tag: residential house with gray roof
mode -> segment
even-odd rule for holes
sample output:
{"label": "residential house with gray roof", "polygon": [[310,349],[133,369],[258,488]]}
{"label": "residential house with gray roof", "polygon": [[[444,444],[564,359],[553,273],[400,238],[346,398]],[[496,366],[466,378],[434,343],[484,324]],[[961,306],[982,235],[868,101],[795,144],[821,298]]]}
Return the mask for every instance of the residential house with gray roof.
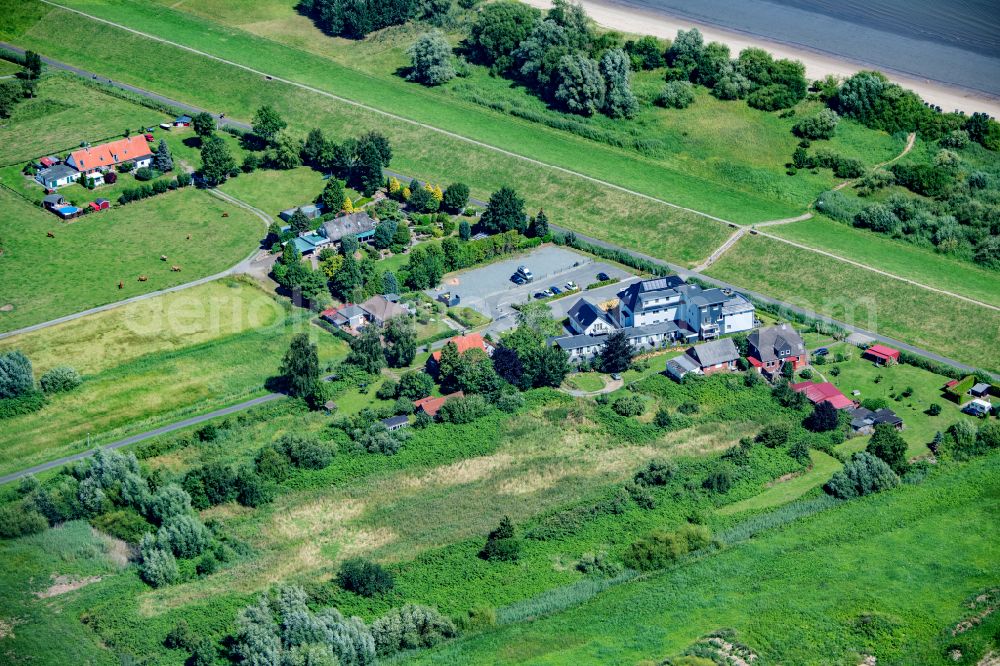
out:
{"label": "residential house with gray roof", "polygon": [[784,323],[779,325],[755,330],[748,337],[748,348],[747,361],[761,374],[773,375],[780,372],[785,363],[789,363],[795,371],[808,365],[808,352],[801,337],[790,324]]}

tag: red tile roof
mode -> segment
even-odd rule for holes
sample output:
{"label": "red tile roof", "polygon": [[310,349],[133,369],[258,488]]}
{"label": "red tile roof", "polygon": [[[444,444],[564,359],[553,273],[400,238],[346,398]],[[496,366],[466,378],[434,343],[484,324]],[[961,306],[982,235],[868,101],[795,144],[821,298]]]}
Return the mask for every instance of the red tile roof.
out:
{"label": "red tile roof", "polygon": [[69,159],[79,171],[89,171],[103,167],[110,167],[117,164],[146,157],[152,154],[145,136],[137,135],[100,145],[73,151]]}
{"label": "red tile roof", "polygon": [[415,411],[422,411],[426,413],[430,416],[436,416],[441,407],[450,399],[460,397],[464,397],[464,393],[461,390],[456,392],[442,397],[437,397],[429,396],[418,400],[414,402]]}
{"label": "red tile roof", "polygon": [[817,383],[809,381],[799,383],[790,385],[790,388],[797,393],[803,393],[812,403],[817,404],[824,402],[828,402],[836,409],[842,409],[853,407],[854,403],[840,392],[837,387],[828,382]]}
{"label": "red tile roof", "polygon": [[863,355],[868,356],[873,356],[880,359],[885,360],[893,359],[898,361],[900,354],[898,350],[881,345],[875,344],[868,348]]}
{"label": "red tile roof", "polygon": [[[455,343],[460,355],[472,348],[478,348],[484,351],[486,350],[485,343],[482,337],[479,333],[472,333],[464,336],[459,336],[451,338],[449,342]],[[440,361],[441,350],[433,352],[432,356],[435,361]]]}

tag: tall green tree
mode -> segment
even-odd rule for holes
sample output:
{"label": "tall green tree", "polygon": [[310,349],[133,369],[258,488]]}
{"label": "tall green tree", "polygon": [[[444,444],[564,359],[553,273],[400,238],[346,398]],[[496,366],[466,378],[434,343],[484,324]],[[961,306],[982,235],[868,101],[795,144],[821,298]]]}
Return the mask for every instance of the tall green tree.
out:
{"label": "tall green tree", "polygon": [[201,155],[202,163],[201,174],[206,184],[213,187],[223,183],[228,179],[229,175],[237,169],[237,165],[224,140],[220,137],[212,135],[203,139],[203,145],[201,149]]}
{"label": "tall green tree", "polygon": [[156,170],[162,173],[170,172],[173,168],[173,161],[169,149],[165,140],[161,139],[158,144],[153,163]]}
{"label": "tall green tree", "polygon": [[526,219],[524,207],[524,200],[520,198],[515,190],[507,185],[492,193],[486,209],[481,216],[480,224],[488,233],[496,233],[513,230],[523,233],[526,227]]}
{"label": "tall green tree", "polygon": [[541,15],[540,11],[527,5],[511,0],[501,0],[486,5],[480,10],[476,19],[472,26],[469,41],[476,59],[496,72],[506,71],[513,63],[512,53],[529,34]]}
{"label": "tall green tree", "polygon": [[907,455],[907,445],[894,426],[887,424],[877,424],[866,448],[867,452],[886,462],[892,470],[898,474],[903,474],[908,468]]}
{"label": "tall green tree", "polygon": [[272,107],[268,105],[263,105],[257,109],[252,119],[252,131],[260,140],[266,144],[271,144],[277,137],[279,133],[287,127],[287,124],[277,111]]}
{"label": "tall green tree", "polygon": [[311,221],[304,213],[301,208],[297,208],[289,219],[289,225],[292,231],[298,234],[309,230],[311,226]]}
{"label": "tall green tree", "polygon": [[457,75],[453,64],[451,45],[440,31],[435,30],[421,35],[407,52],[411,60],[411,69],[406,79],[430,86],[437,86],[452,79]]}
{"label": "tall green tree", "polygon": [[618,330],[608,336],[600,352],[601,368],[604,372],[613,373],[620,373],[625,371],[630,367],[632,359],[632,349],[626,334],[623,330]]}
{"label": "tall green tree", "polygon": [[303,163],[314,168],[321,168],[323,158],[328,146],[328,142],[325,137],[323,131],[319,128],[313,128],[308,134],[301,151],[301,158]]}
{"label": "tall green tree", "polygon": [[543,238],[549,235],[550,231],[548,219],[543,210],[540,210],[534,220],[532,227],[534,236],[538,238]]}
{"label": "tall green tree", "polygon": [[338,213],[343,209],[346,196],[343,183],[336,178],[331,177],[327,182],[318,199],[318,203],[322,204],[324,209],[324,213]]}
{"label": "tall green tree", "polygon": [[468,221],[463,219],[459,223],[459,238],[464,241],[469,241],[471,237],[471,226]]}
{"label": "tall green tree", "polygon": [[192,116],[192,126],[195,134],[203,139],[213,134],[216,128],[216,121],[214,117],[207,112],[200,112]]}
{"label": "tall green tree", "polygon": [[25,354],[18,350],[14,350],[0,355],[0,399],[13,398],[34,391],[34,383],[32,363]]}
{"label": "tall green tree", "polygon": [[43,62],[41,56],[37,53],[28,49],[24,55],[24,67],[30,79],[36,79],[40,77],[43,67]]}
{"label": "tall green tree", "polygon": [[376,325],[369,323],[351,343],[351,350],[347,360],[370,374],[378,374],[386,365],[386,360],[382,345],[380,328]]}
{"label": "tall green tree", "polygon": [[460,182],[450,184],[444,191],[441,204],[444,209],[453,213],[461,213],[469,201],[470,191],[468,185]]}
{"label": "tall green tree", "polygon": [[310,341],[307,334],[303,333],[294,336],[285,355],[281,366],[280,373],[286,380],[289,393],[293,396],[304,397],[312,391],[319,379],[319,363],[317,346]]}
{"label": "tall green tree", "polygon": [[631,73],[629,60],[622,49],[613,49],[605,52],[601,59],[599,68],[606,84],[605,102],[604,111],[613,118],[633,118],[638,112],[638,103],[631,89]]}
{"label": "tall green tree", "polygon": [[358,261],[354,258],[353,254],[344,255],[343,262],[330,281],[330,287],[333,293],[340,299],[344,301],[349,301],[356,300],[356,294],[363,285],[363,276]]}
{"label": "tall green tree", "polygon": [[592,115],[604,106],[606,84],[595,61],[579,53],[574,53],[560,58],[556,74],[557,84],[554,94],[555,99],[568,111],[587,116]]}
{"label": "tall green tree", "polygon": [[409,366],[415,357],[417,348],[415,327],[409,317],[393,317],[387,324],[384,331],[385,345],[385,358],[390,367],[399,368]]}

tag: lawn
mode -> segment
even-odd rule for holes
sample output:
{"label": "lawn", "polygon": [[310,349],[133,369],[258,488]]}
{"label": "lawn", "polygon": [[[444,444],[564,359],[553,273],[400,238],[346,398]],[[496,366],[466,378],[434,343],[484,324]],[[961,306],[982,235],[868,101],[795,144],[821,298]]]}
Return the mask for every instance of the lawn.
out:
{"label": "lawn", "polygon": [[[948,378],[906,364],[878,367],[870,361],[860,358],[859,350],[842,343],[832,347],[829,359],[845,349],[852,359],[841,363],[830,363],[814,367],[846,395],[855,399],[878,398],[886,400],[889,408],[896,412],[904,421],[905,428],[901,435],[908,444],[908,454],[911,458],[926,456],[929,452],[927,446],[933,439],[936,431],[943,431],[958,419],[974,421],[973,417],[962,414],[958,405],[944,398],[942,389]],[[932,417],[926,413],[927,408],[935,403],[942,407],[942,414]],[[901,394],[911,388],[913,394],[906,398]],[[836,366],[840,374],[834,375],[829,371]],[[851,393],[856,389],[861,394],[855,398]]]}
{"label": "lawn", "polygon": [[[0,263],[1,304],[13,307],[0,313],[0,331],[12,330],[79,311],[183,283],[226,270],[247,256],[263,235],[262,221],[243,209],[225,203],[204,192],[190,187],[65,223],[0,188],[0,243],[3,247]],[[177,273],[170,269],[175,265],[182,269]]]}
{"label": "lawn", "polygon": [[764,509],[770,509],[790,503],[827,482],[835,472],[841,468],[840,462],[822,451],[810,450],[811,466],[807,471],[796,474],[785,480],[777,480],[760,494],[745,500],[724,506],[717,511],[721,515],[732,515],[747,511],[758,511]]}
{"label": "lawn", "polygon": [[[817,194],[822,184],[832,182],[829,174],[804,173],[790,180],[783,169],[797,140],[788,132],[794,120],[758,112],[741,103],[720,102],[701,90],[692,111],[662,110],[649,104],[662,87],[662,71],[635,73],[634,88],[643,105],[639,116],[627,124],[598,115],[591,118],[573,118],[574,122],[615,139],[619,145],[630,146],[637,135],[647,139],[642,151],[626,150],[631,156],[653,157],[657,166],[675,173],[673,180],[681,181],[684,176],[707,180],[748,195],[802,206]],[[561,123],[566,117],[504,78],[489,76],[486,67],[472,66],[467,77],[430,90],[402,82],[396,71],[410,63],[405,51],[424,28],[412,25],[395,27],[380,32],[361,42],[329,38],[281,0],[268,0],[245,8],[227,3],[176,3],[163,0],[162,4],[189,14],[184,17],[148,8],[143,18],[121,5],[108,13],[152,27],[150,17],[157,16],[154,32],[164,31],[164,22],[190,39],[191,24],[206,24],[195,17],[207,18],[212,23],[239,28],[239,32],[216,29],[230,40],[233,34],[255,35],[296,49],[295,58],[308,63],[318,58],[333,61],[346,69],[337,76],[355,78],[359,73],[378,82],[378,90],[392,89],[398,95],[434,97],[433,107],[448,106],[477,116],[499,105],[546,118],[548,122]],[[838,152],[873,163],[887,159],[902,148],[898,141],[884,134],[879,135],[847,122],[831,143]],[[339,93],[377,105],[386,103],[353,87]],[[485,128],[466,117],[462,133],[478,138]],[[802,104],[797,110],[798,115],[816,112],[818,104]],[[449,117],[449,122],[438,126],[455,129],[460,118]],[[448,35],[454,44],[463,36],[454,30]],[[407,109],[407,115],[418,113],[401,104],[392,110]],[[212,43],[199,34],[203,48]],[[220,41],[211,48],[228,48]],[[679,182],[673,186],[685,190]]]}
{"label": "lawn", "polygon": [[[997,351],[1000,313],[887,278],[833,259],[808,253],[775,240],[757,236],[745,236],[706,272],[739,286],[781,299],[815,312],[931,350],[971,365],[1000,370],[1000,356]],[[955,335],[954,331],[968,331],[967,335]]]}
{"label": "lawn", "polygon": [[57,364],[77,365],[86,381],[75,391],[53,397],[42,411],[5,420],[0,437],[0,474],[9,472],[86,449],[88,436],[95,446],[194,414],[206,412],[264,392],[264,381],[275,374],[293,333],[308,331],[320,345],[321,362],[344,356],[347,345],[308,324],[308,312],[288,312],[256,287],[237,282],[220,282],[160,297],[3,341],[3,349],[19,348],[37,360],[38,372]]}
{"label": "lawn", "polygon": [[[299,167],[288,171],[260,170],[250,174],[243,174],[228,181],[220,189],[275,217],[283,210],[313,202],[322,191],[326,183],[321,173],[307,167]],[[355,191],[348,188],[345,192],[353,201],[357,201],[360,195]]]}
{"label": "lawn", "polygon": [[490,318],[470,307],[454,307],[448,309],[448,316],[466,328],[473,329],[484,325],[490,322]]}
{"label": "lawn", "polygon": [[[569,174],[564,171],[544,167],[326,97],[315,92],[272,81],[262,86],[259,76],[175,48],[55,10],[41,24],[16,38],[70,62],[78,58],[78,49],[95,40],[115,39],[120,49],[136,52],[133,59],[94,53],[85,64],[113,76],[213,110],[225,110],[229,117],[248,121],[259,104],[272,104],[289,122],[292,132],[302,137],[310,128],[318,126],[340,140],[374,128],[392,137],[394,155],[392,168],[412,176],[445,183],[456,181],[469,182],[474,196],[484,199],[502,184],[515,184],[526,197],[529,210],[544,207],[550,220],[608,240],[625,243],[682,263],[693,264],[709,254],[727,235],[725,227],[717,222]],[[561,155],[553,155],[554,161],[576,166],[582,156],[610,149],[598,148],[597,144],[519,121],[497,122],[502,116],[491,114],[481,124],[485,130],[506,132],[522,146],[526,132],[541,132],[537,146],[560,148]],[[317,56],[300,71],[318,77],[301,79],[326,89],[334,81],[334,91],[373,89],[370,80],[336,82],[337,65]],[[651,176],[651,165],[642,162],[632,174],[657,188],[664,178]],[[417,91],[417,110],[432,112],[440,106]],[[65,24],[71,46],[66,39],[52,40],[51,31]],[[466,116],[472,111],[464,109],[441,119],[442,123]],[[244,48],[273,48],[271,43],[257,40]],[[717,183],[698,191],[718,192]],[[619,181],[638,188],[642,182],[628,183],[624,175]],[[594,163],[605,164],[614,157],[605,156]],[[608,224],[608,211],[614,211],[614,224]],[[406,87],[405,101],[410,100],[412,87]],[[774,214],[790,212],[785,206]],[[239,32],[230,37],[238,42]],[[385,94],[391,90],[377,86]]]}
{"label": "lawn", "polygon": [[[1000,572],[1000,552],[993,532],[1000,481],[998,453],[990,457],[942,471],[918,486],[905,485],[893,491],[844,504],[644,580],[620,585],[575,608],[547,617],[473,635],[414,657],[415,663],[634,663],[659,660],[679,653],[705,634],[725,627],[735,629],[739,639],[769,663],[855,665],[864,653],[876,656],[879,664],[948,664],[946,631],[967,614],[966,599],[994,585]],[[881,631],[866,634],[858,620],[876,613]]]}
{"label": "lawn", "polygon": [[155,126],[169,118],[164,114],[102,93],[97,89],[84,85],[77,76],[58,72],[45,75],[39,86],[37,96],[17,105],[12,116],[0,125],[0,166],[20,163],[48,154],[60,154],[79,148],[82,141],[94,143],[120,138],[126,128],[134,132],[140,127]]}
{"label": "lawn", "polygon": [[940,254],[928,249],[866,230],[856,229],[823,216],[818,215],[809,220],[766,228],[767,233],[798,242],[809,247],[820,249],[934,287],[942,289],[1000,307],[1000,273],[982,268],[974,264]]}
{"label": "lawn", "polygon": [[590,372],[584,373],[575,373],[568,375],[564,383],[568,388],[586,392],[594,392],[603,389],[605,385],[605,380],[604,376],[598,373]]}

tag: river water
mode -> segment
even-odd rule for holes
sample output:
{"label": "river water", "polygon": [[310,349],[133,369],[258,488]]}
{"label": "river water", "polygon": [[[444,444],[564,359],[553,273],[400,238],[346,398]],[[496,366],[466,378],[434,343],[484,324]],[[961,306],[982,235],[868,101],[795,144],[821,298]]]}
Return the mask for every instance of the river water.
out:
{"label": "river water", "polygon": [[605,0],[610,3],[649,10],[758,36],[916,77],[953,85],[1000,97],[1000,0]]}

